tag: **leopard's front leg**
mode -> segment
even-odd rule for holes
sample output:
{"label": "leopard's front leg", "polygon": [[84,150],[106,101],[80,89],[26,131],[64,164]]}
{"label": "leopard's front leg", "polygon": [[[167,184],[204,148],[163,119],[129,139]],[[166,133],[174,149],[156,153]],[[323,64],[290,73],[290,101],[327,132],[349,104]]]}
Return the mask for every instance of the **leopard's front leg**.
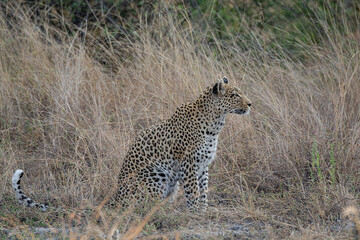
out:
{"label": "leopard's front leg", "polygon": [[200,192],[199,205],[202,209],[206,209],[208,206],[207,196],[208,188],[208,166],[199,169],[198,176],[199,188]]}
{"label": "leopard's front leg", "polygon": [[197,210],[199,207],[199,202],[200,192],[196,166],[195,163],[187,161],[183,161],[181,165],[181,179],[183,183],[183,187],[185,192],[186,202],[188,207],[193,210]]}

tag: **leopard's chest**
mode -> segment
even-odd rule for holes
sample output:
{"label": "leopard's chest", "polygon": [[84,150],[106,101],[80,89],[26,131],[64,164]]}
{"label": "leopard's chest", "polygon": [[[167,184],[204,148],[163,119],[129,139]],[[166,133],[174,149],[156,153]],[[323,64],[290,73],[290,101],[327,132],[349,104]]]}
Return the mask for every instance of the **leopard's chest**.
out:
{"label": "leopard's chest", "polygon": [[223,116],[221,117],[220,117],[205,129],[203,137],[203,143],[197,152],[196,157],[197,162],[198,170],[200,174],[204,171],[207,171],[207,169],[209,165],[214,159],[216,154],[218,143],[218,137],[222,128],[224,125],[225,121],[225,117]]}
{"label": "leopard's chest", "polygon": [[218,135],[212,136],[214,135],[205,135],[205,140],[203,144],[198,150],[196,156],[196,158],[200,168],[203,168],[208,166],[214,159],[216,154],[218,142]]}

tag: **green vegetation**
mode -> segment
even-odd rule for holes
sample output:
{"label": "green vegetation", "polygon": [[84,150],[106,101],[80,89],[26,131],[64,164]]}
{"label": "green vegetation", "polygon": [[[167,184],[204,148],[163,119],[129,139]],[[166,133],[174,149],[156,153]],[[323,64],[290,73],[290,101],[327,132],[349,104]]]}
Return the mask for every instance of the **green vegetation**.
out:
{"label": "green vegetation", "polygon": [[323,176],[320,165],[320,156],[315,139],[314,138],[314,142],[312,148],[312,164],[311,173],[311,177],[313,180],[317,179],[321,181],[322,179],[323,181]]}
{"label": "green vegetation", "polygon": [[200,41],[214,46],[213,50],[217,51],[218,45],[217,41],[221,41],[223,46],[234,45],[243,50],[255,50],[262,51],[271,49],[292,56],[295,61],[306,57],[306,53],[303,48],[307,46],[326,44],[329,32],[338,31],[342,35],[347,35],[358,31],[359,11],[359,5],[354,0],[342,1],[331,0],[309,1],[299,0],[289,1],[267,0],[247,1],[241,0],[223,1],[209,0],[187,1],[168,1],[155,0],[151,1],[107,0],[100,1],[94,0],[80,0],[76,1],[58,0],[44,0],[40,1],[26,1],[22,5],[37,10],[34,14],[39,15],[46,13],[43,17],[48,22],[72,35],[76,34],[79,28],[84,29],[103,42],[109,44],[115,40],[132,37],[136,39],[138,31],[146,24],[152,24],[158,18],[158,14],[170,14],[178,20],[177,24],[192,28],[191,35]]}

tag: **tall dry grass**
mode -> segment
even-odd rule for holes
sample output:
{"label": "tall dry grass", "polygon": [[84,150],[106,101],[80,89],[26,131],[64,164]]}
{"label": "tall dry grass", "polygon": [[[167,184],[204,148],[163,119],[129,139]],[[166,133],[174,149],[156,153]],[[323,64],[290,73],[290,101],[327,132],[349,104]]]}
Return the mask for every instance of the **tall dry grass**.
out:
{"label": "tall dry grass", "polygon": [[[38,201],[47,201],[53,205],[68,208],[81,207],[85,202],[96,206],[115,188],[119,166],[134,136],[141,130],[170,116],[176,107],[186,101],[194,100],[201,91],[225,74],[231,83],[242,88],[254,104],[249,117],[230,116],[222,133],[216,159],[210,170],[210,204],[218,208],[230,208],[252,218],[265,220],[269,218],[303,227],[339,218],[343,207],[358,204],[360,172],[360,42],[358,27],[348,26],[346,22],[320,22],[324,31],[323,44],[305,45],[298,41],[307,57],[305,61],[298,61],[282,52],[279,45],[276,52],[265,43],[270,37],[253,30],[255,44],[245,51],[236,45],[239,36],[233,36],[233,45],[216,40],[213,45],[206,44],[206,36],[212,31],[200,29],[187,18],[186,14],[177,14],[165,4],[152,24],[143,23],[133,39],[112,40],[106,45],[82,40],[97,39],[81,28],[73,37],[51,27],[30,11],[17,6],[4,7],[0,16],[0,194],[0,202],[6,203],[12,194],[10,180],[15,168],[25,169],[24,187],[26,192]],[[103,59],[111,59],[111,65],[104,66],[98,62],[100,49]]]}

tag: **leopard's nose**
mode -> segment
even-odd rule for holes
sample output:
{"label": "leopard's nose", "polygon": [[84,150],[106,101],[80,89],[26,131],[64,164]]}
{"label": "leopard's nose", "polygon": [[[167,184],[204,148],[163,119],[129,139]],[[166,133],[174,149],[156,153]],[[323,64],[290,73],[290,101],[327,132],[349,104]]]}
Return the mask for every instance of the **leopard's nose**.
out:
{"label": "leopard's nose", "polygon": [[252,104],[251,103],[247,103],[247,104],[249,108]]}

